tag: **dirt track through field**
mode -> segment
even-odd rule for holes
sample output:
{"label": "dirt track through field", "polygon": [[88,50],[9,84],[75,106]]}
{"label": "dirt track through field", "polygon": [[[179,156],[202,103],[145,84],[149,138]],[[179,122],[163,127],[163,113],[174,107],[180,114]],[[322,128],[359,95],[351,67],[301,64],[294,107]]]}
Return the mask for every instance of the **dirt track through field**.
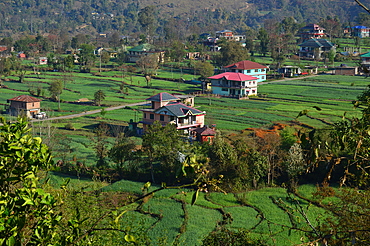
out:
{"label": "dirt track through field", "polygon": [[[87,111],[80,113],[62,116],[54,117],[43,119],[32,119],[32,122],[44,121],[51,120],[68,119],[80,117],[97,113],[100,113],[102,109],[99,109],[95,110]],[[116,106],[105,108],[103,109],[106,111],[110,111],[127,107],[143,105],[147,104],[149,102],[138,102],[140,103],[135,103],[123,105]]]}

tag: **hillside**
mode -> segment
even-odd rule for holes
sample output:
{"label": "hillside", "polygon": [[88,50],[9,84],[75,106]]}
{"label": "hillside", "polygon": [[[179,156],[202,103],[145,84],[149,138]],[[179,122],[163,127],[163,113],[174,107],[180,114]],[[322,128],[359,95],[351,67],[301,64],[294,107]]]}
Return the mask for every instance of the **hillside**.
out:
{"label": "hillside", "polygon": [[[208,32],[227,28],[237,31],[244,31],[248,27],[256,28],[261,26],[266,19],[273,19],[279,21],[285,17],[293,16],[298,23],[307,22],[316,22],[327,16],[338,16],[342,23],[354,22],[359,12],[365,12],[354,1],[350,0],[341,1],[321,0],[306,1],[290,0],[265,0],[236,1],[228,0],[222,1],[208,0],[204,1],[186,0],[180,0],[175,2],[167,0],[146,0],[138,1],[126,0],[122,1],[114,0],[110,1],[104,0],[83,0],[77,1],[73,0],[63,1],[40,0],[32,1],[28,0],[16,1],[5,0],[0,2],[0,36],[9,36],[18,32],[33,34],[48,32],[54,32],[62,29],[74,34],[78,32],[92,34],[99,32],[109,32],[114,30],[125,35],[140,31],[141,26],[138,20],[138,12],[146,6],[155,6],[155,21],[157,34],[165,32],[166,24],[181,26],[184,34],[188,31],[193,33]],[[370,0],[365,0],[363,4],[370,5]]]}

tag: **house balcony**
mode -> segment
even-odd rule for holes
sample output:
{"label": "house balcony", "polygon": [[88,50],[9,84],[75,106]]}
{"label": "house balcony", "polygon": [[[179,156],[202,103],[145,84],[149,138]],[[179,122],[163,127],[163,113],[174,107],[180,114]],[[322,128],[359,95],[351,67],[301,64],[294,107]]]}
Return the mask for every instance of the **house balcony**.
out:
{"label": "house balcony", "polygon": [[236,85],[235,85],[219,84],[215,84],[210,86],[212,86],[225,88],[234,89],[244,89],[253,88],[257,87],[257,83],[249,85],[246,86]]}

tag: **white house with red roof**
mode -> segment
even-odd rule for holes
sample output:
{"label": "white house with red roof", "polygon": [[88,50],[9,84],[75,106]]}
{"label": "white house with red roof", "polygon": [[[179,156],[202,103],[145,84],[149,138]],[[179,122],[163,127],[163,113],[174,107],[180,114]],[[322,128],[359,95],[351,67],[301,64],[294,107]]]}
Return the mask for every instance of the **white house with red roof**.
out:
{"label": "white house with red roof", "polygon": [[238,72],[227,72],[219,74],[207,78],[211,80],[212,93],[217,95],[234,97],[241,98],[245,98],[251,95],[257,95],[257,90],[258,78]]}
{"label": "white house with red roof", "polygon": [[7,110],[10,115],[15,116],[26,116],[29,118],[34,118],[34,116],[38,113],[40,113],[40,104],[41,100],[37,98],[27,95],[21,95],[7,100],[8,104],[9,102],[10,104]]}
{"label": "white house with red roof", "polygon": [[202,111],[181,103],[182,99],[168,93],[164,92],[165,93],[160,93],[146,99],[151,102],[151,108],[142,109],[143,117],[141,122],[143,125],[144,130],[155,121],[159,121],[163,125],[171,124],[175,124],[178,130],[179,129],[187,130],[191,129],[204,126],[204,119],[206,112]]}
{"label": "white house with red roof", "polygon": [[257,78],[257,82],[261,82],[266,80],[266,75],[268,67],[252,61],[245,60],[223,67],[225,71],[226,72],[241,73],[243,74],[252,76]]}

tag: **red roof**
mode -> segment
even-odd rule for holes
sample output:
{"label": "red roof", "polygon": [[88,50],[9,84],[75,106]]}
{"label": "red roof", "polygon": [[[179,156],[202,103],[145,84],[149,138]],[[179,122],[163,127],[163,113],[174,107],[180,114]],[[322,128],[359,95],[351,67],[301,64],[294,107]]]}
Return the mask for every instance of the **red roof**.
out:
{"label": "red roof", "polygon": [[39,99],[28,95],[19,95],[21,96],[17,96],[11,99],[8,100],[11,101],[26,102],[28,103],[31,102],[38,102],[43,101]]}
{"label": "red roof", "polygon": [[232,68],[245,70],[248,69],[256,69],[267,68],[267,67],[255,62],[244,60],[224,67],[227,68]]}
{"label": "red roof", "polygon": [[227,72],[223,73],[209,77],[207,78],[210,79],[220,79],[225,78],[226,80],[237,81],[245,81],[254,80],[258,80],[258,78],[248,75],[243,74],[243,73],[242,73]]}
{"label": "red roof", "polygon": [[201,128],[197,128],[190,130],[192,131],[203,136],[214,136],[216,134],[215,130],[212,129],[207,127],[208,126],[205,126]]}

